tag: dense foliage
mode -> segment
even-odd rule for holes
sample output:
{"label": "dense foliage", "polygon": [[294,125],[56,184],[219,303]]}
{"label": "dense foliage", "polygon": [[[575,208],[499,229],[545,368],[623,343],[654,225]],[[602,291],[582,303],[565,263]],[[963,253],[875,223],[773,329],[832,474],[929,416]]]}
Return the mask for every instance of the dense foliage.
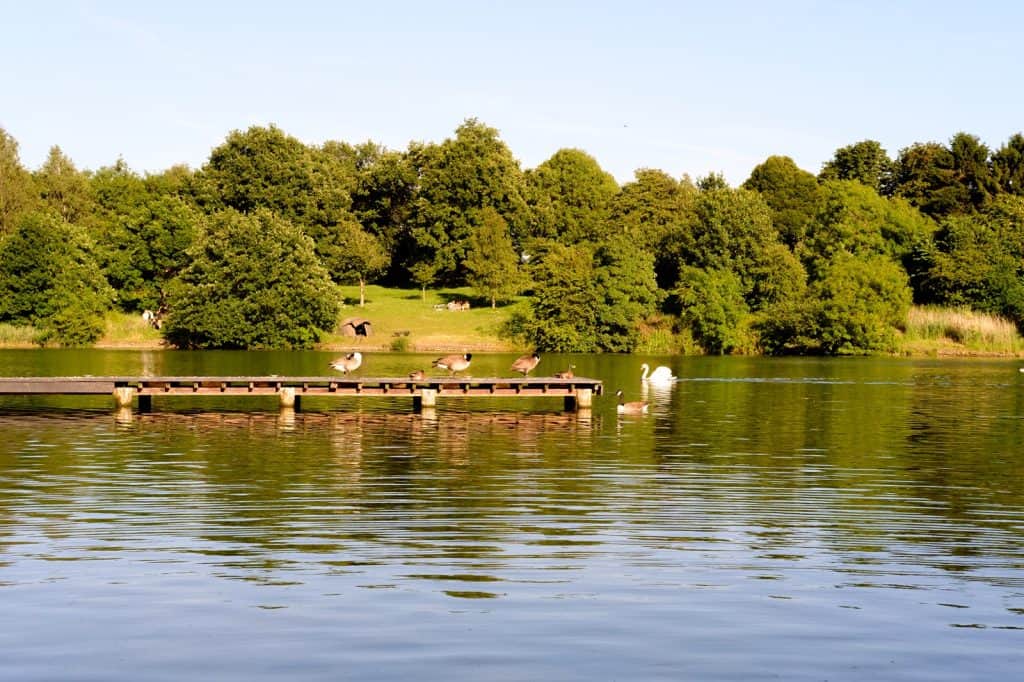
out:
{"label": "dense foliage", "polygon": [[94,171],[82,171],[55,145],[41,167],[31,172],[20,162],[17,140],[0,128],[0,322],[34,325],[42,342],[81,344],[97,339],[105,310],[165,312],[164,338],[175,346],[201,348],[308,347],[336,326],[341,302],[335,284],[378,282],[399,287],[469,286],[493,307],[524,293],[529,306],[510,331],[538,350],[630,352],[655,328],[710,353],[868,353],[894,349],[910,303],[963,306],[1004,315],[1024,328],[1024,136],[1018,133],[994,150],[972,135],[959,131],[947,142],[913,142],[891,158],[878,142],[867,139],[839,148],[815,176],[784,155],[768,157],[739,188],[713,173],[693,181],[646,167],[621,186],[595,159],[580,149],[560,149],[534,169],[523,169],[495,129],[469,118],[441,143],[413,142],[404,151],[334,140],[311,146],[273,126],[230,132],[200,169],[177,167],[141,176],[120,160]]}
{"label": "dense foliage", "polygon": [[262,208],[249,216],[227,208],[212,216],[202,237],[189,253],[189,264],[171,286],[168,297],[170,312],[166,326],[166,336],[175,345],[186,348],[308,348],[318,341],[321,332],[333,327],[338,313],[338,296],[326,270],[317,258],[312,240],[284,218]]}

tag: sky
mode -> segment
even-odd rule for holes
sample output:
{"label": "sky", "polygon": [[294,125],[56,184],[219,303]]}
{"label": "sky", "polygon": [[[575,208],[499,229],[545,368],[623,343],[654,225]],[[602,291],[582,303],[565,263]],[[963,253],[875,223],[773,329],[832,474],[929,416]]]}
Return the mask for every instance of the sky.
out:
{"label": "sky", "polygon": [[770,155],[785,155],[815,174],[838,148],[868,139],[879,141],[892,157],[914,142],[945,142],[963,130],[995,149],[1024,128],[1024,3],[993,1],[688,1],[377,1],[359,2],[181,0],[171,3],[103,1],[0,0],[0,126],[19,143],[21,162],[36,170],[55,144],[81,169],[96,169],[122,160],[139,173],[158,172],[181,163],[198,169],[231,131],[272,124],[306,143],[373,141],[401,151],[412,142],[441,142],[472,117],[495,129],[524,168],[534,168],[563,148],[583,149],[622,184],[633,179],[635,169],[655,167],[677,177],[721,173],[735,186]]}

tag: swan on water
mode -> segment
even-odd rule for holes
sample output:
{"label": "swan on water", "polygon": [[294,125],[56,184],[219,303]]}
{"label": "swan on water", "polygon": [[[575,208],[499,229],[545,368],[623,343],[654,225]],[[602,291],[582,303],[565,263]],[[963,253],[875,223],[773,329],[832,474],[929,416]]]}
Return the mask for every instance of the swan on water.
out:
{"label": "swan on water", "polygon": [[642,374],[641,380],[644,382],[663,383],[670,383],[676,381],[677,377],[673,375],[670,369],[665,366],[657,366],[652,373],[648,364],[641,364]]}

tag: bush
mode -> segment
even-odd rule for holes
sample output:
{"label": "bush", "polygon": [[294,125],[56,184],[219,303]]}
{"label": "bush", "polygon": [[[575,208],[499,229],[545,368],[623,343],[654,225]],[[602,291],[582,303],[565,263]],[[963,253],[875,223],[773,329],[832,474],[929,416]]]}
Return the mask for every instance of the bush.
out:
{"label": "bush", "polygon": [[84,230],[65,222],[54,214],[31,213],[23,217],[14,233],[4,240],[0,248],[0,320],[20,324],[30,324],[38,328],[40,343],[55,342],[67,345],[87,345],[97,341],[103,330],[102,318],[112,299],[113,293],[102,276],[93,255],[93,245]]}
{"label": "bush", "polygon": [[169,312],[164,330],[169,342],[179,347],[207,349],[309,348],[335,324],[339,310],[340,294],[316,255],[312,240],[289,222],[267,211],[244,215],[232,209],[212,216],[208,229],[190,253],[190,264],[172,284],[168,300]]}

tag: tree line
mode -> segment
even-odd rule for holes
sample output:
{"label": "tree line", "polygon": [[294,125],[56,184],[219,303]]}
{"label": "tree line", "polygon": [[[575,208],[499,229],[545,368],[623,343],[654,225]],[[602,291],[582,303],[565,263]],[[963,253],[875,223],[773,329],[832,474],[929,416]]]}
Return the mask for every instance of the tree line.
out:
{"label": "tree line", "polygon": [[959,306],[1001,314],[1024,326],[1024,137],[1017,133],[994,151],[970,133],[956,133],[948,143],[914,143],[891,158],[877,141],[866,140],[839,149],[815,176],[784,156],[770,156],[737,188],[715,173],[694,180],[644,168],[622,186],[583,150],[562,149],[535,168],[524,170],[494,128],[469,118],[441,143],[414,143],[395,151],[371,142],[306,144],[274,126],[232,131],[199,170],[180,166],[141,176],[121,161],[94,171],[81,171],[56,145],[38,170],[21,165],[16,139],[0,128],[0,322],[35,326],[41,343],[90,344],[100,336],[105,311],[166,310],[162,332],[169,343],[182,348],[305,348],[336,325],[341,301],[337,285],[374,282],[397,287],[469,286],[493,306],[525,294],[529,303],[506,330],[539,350],[568,352],[633,351],[650,333],[667,335],[683,347],[708,353],[843,354],[892,350],[911,303]]}

